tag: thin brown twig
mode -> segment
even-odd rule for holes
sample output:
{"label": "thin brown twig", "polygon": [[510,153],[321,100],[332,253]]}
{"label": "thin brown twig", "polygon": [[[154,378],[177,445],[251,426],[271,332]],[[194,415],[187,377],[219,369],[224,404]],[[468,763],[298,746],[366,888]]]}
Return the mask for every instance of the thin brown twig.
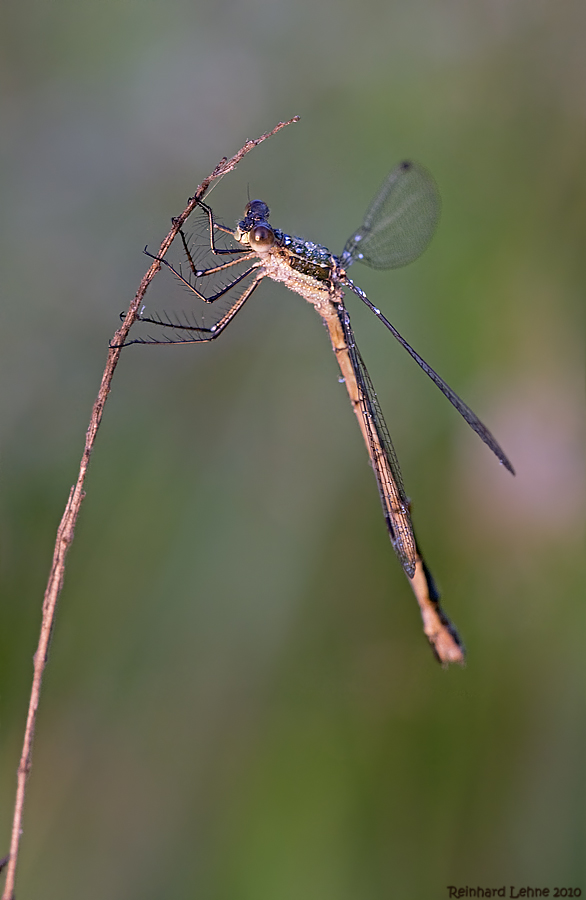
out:
{"label": "thin brown twig", "polygon": [[[75,527],[82,501],[85,495],[83,488],[91,454],[122,347],[139,311],[145,293],[160,268],[161,263],[155,260],[144,276],[122,324],[112,339],[98,394],[93,406],[77,480],[71,491],[57,532],[52,565],[44,597],[39,641],[34,658],[33,679],[21,757],[17,773],[17,785],[10,850],[5,887],[1,900],[14,900],[14,889],[27,777],[31,767],[34,732],[43,674],[47,659],[56,606],[63,584],[67,552],[73,540]],[[157,255],[159,259],[165,255],[183,224],[209,189],[212,183],[234,169],[248,152],[286,126],[297,121],[300,117],[296,116],[286,122],[280,122],[275,128],[255,139],[248,140],[231,159],[223,158],[213,171],[199,186],[182,213],[176,218]]]}

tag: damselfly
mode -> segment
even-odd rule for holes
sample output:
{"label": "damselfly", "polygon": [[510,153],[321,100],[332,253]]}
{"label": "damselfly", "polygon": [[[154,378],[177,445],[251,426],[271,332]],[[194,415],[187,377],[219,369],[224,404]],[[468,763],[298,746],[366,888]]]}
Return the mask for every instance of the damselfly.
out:
{"label": "damselfly", "polygon": [[423,252],[432,237],[439,216],[440,200],[434,181],[423,168],[412,162],[402,162],[389,174],[367,212],[361,225],[349,238],[340,257],[333,254],[325,247],[287,234],[269,224],[269,208],[261,199],[248,202],[243,218],[233,230],[216,221],[211,207],[200,201],[200,226],[205,225],[206,241],[202,245],[197,236],[180,229],[177,239],[181,242],[183,263],[175,267],[166,259],[156,257],[192,295],[207,304],[226,304],[210,325],[202,319],[140,314],[139,320],[163,331],[127,343],[173,344],[206,342],[218,338],[265,278],[281,282],[312,304],[326,325],[340,370],[367,448],[376,479],[390,540],[419,603],[425,633],[441,663],[463,662],[464,654],[458,634],[440,606],[437,588],[419,550],[411,523],[410,504],[404,487],[398,460],[367,369],[359,352],[344,299],[345,288],[355,293],[388,329],[513,475],[513,467],[493,436],[472,411],[408,343],[346,273],[356,260],[378,269],[395,268],[411,262]]}

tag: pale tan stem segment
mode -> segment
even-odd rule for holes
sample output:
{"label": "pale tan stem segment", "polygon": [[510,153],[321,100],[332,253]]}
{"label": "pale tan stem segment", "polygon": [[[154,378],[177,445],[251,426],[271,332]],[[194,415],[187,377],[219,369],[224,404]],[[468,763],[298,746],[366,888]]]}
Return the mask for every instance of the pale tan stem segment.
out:
{"label": "pale tan stem segment", "polygon": [[[17,773],[17,784],[9,860],[6,872],[6,879],[2,900],[14,900],[14,889],[23,814],[27,777],[31,767],[32,747],[43,674],[46,663],[56,607],[63,583],[67,553],[74,536],[74,531],[84,494],[83,486],[93,447],[122,347],[141,307],[143,298],[161,263],[155,260],[143,278],[122,325],[112,339],[98,395],[93,407],[76,484],[72,488],[57,534],[52,565],[44,598],[40,636],[34,659],[33,679],[21,757]],[[246,154],[255,147],[288,125],[298,121],[296,116],[286,122],[280,122],[275,128],[255,139],[248,140],[231,159],[224,158],[198,188],[181,215],[174,219],[172,228],[162,243],[157,255],[159,259],[165,255],[183,224],[207,192],[212,183],[234,169]]]}

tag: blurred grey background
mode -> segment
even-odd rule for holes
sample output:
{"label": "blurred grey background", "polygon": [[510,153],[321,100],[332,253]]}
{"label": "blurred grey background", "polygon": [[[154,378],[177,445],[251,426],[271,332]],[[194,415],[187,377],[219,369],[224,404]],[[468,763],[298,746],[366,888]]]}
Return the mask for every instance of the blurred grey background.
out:
{"label": "blurred grey background", "polygon": [[422,259],[397,273],[353,269],[355,279],[408,339],[492,428],[519,472],[513,480],[369,312],[349,299],[354,326],[399,453],[420,542],[469,651],[468,668],[442,672],[423,638],[416,604],[388,542],[371,471],[324,330],[310,306],[278,285],[264,285],[219,341],[202,347],[130,348],[122,356],[95,450],[59,610],[44,689],[27,803],[17,895],[21,899],[334,900],[447,897],[446,885],[586,887],[583,878],[583,475],[582,316],[584,284],[584,6],[577,0],[420,0],[117,2],[7,0],[1,11],[0,464],[0,856],[8,850],[11,808],[44,591],[56,529],[79,459],[109,340],[145,269],[144,244],[156,248],[188,197],[220,158],[294,113],[302,119],[254,151],[210,195],[218,216],[232,225],[249,196],[267,200],[275,225],[340,251],[390,167],[403,158],[415,158],[435,175],[444,203],[438,234]]}

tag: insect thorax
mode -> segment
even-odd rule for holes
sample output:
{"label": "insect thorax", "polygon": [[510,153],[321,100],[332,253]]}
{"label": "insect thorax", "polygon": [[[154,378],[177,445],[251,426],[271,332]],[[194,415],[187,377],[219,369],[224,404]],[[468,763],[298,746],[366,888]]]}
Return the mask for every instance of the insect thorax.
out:
{"label": "insect thorax", "polygon": [[274,229],[275,243],[268,255],[262,258],[262,263],[268,277],[283,283],[318,308],[338,302],[342,295],[340,284],[341,271],[338,260],[326,247],[288,235],[278,229]]}

